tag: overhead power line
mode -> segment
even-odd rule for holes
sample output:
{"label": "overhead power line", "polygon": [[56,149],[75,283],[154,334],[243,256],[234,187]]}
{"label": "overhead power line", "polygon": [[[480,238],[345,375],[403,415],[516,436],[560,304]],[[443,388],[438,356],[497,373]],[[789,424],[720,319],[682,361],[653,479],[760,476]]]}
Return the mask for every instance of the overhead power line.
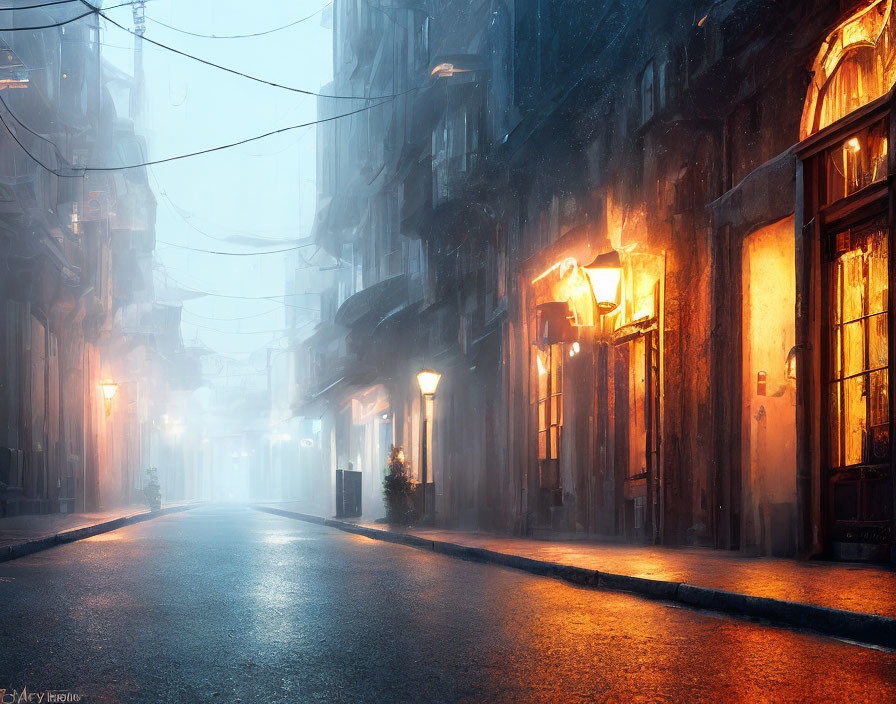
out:
{"label": "overhead power line", "polygon": [[236,322],[260,317],[274,313],[279,313],[283,312],[281,307],[279,307],[279,302],[271,302],[277,304],[275,307],[263,312],[252,315],[233,318],[225,318],[201,315],[190,310],[182,308],[182,315],[186,314],[192,317],[219,322]]}
{"label": "overhead power line", "polygon": [[19,119],[11,110],[1,94],[0,96],[0,102],[7,113],[22,129],[53,147],[57,157],[62,163],[69,163],[56,144],[51,140],[35,131],[21,121]]}
{"label": "overhead power line", "polygon": [[86,6],[113,25],[143,41],[167,50],[195,61],[222,71],[245,78],[252,81],[288,91],[316,97],[346,100],[379,100],[399,97],[418,89],[417,87],[398,93],[374,96],[362,96],[330,95],[286,85],[258,77],[196,56],[149,38],[119,23],[112,19],[102,11],[85,0],[79,0]]}
{"label": "overhead power line", "polygon": [[[12,27],[0,28],[0,32],[10,32],[33,31],[60,27],[71,23],[93,14],[96,12],[92,10],[71,18],[58,22],[50,24],[25,27]],[[23,8],[5,8],[8,9],[25,9]]]}
{"label": "overhead power line", "polygon": [[[353,111],[296,125],[292,125],[231,143],[193,152],[140,163],[121,166],[110,166],[102,167],[96,166],[74,167],[68,167],[73,173],[66,173],[48,166],[30,152],[17,137],[0,113],[0,121],[23,152],[44,169],[57,176],[71,178],[79,178],[90,172],[114,172],[156,165],[207,154],[232,148],[263,139],[278,134],[351,116],[375,108],[388,102],[392,99],[387,99]],[[18,119],[13,116],[7,104],[0,97],[0,101],[9,115],[14,117],[15,121],[22,124]],[[54,144],[45,138],[40,137],[46,141]],[[32,134],[37,134],[29,129]]]}
{"label": "overhead power line", "polygon": [[168,246],[191,251],[215,255],[230,256],[257,256],[282,253],[286,252],[295,251],[304,247],[313,246],[313,243],[275,250],[259,252],[228,252],[209,250],[191,247],[161,240],[157,240],[158,243]]}
{"label": "overhead power line", "polygon": [[32,9],[72,3],[77,2],[81,0],[54,0],[56,1],[24,6],[8,7],[0,8],[0,12],[5,11]]}
{"label": "overhead power line", "polygon": [[281,327],[276,329],[253,331],[240,331],[224,330],[219,328],[197,324],[187,321],[181,321],[186,325],[200,329],[212,331],[223,334],[234,335],[253,335],[262,334],[283,333],[287,330]]}
{"label": "overhead power line", "polygon": [[[279,27],[264,31],[246,34],[227,35],[203,34],[189,31],[167,24],[159,20],[146,16],[145,19],[173,31],[190,36],[201,38],[214,39],[236,39],[256,37],[271,34],[295,26],[308,20],[319,14],[334,3],[329,2],[311,14],[300,19]],[[73,0],[65,0],[69,2]]]}
{"label": "overhead power line", "polygon": [[169,281],[176,287],[185,292],[199,294],[203,296],[241,300],[264,300],[273,302],[288,307],[309,312],[320,313],[319,308],[300,306],[281,300],[280,299],[301,295],[312,295],[310,294],[282,294],[270,296],[246,296],[230,295],[221,293],[205,291],[186,286],[172,277],[166,275],[166,287]]}

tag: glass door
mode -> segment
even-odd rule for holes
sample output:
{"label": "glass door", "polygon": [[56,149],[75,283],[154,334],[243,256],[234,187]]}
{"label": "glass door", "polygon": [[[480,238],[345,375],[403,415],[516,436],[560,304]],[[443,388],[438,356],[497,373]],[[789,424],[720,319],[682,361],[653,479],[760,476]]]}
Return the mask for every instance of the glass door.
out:
{"label": "glass door", "polygon": [[844,559],[873,559],[880,557],[891,539],[893,515],[889,362],[889,231],[883,220],[832,233],[829,270],[829,396],[829,505],[833,556]]}

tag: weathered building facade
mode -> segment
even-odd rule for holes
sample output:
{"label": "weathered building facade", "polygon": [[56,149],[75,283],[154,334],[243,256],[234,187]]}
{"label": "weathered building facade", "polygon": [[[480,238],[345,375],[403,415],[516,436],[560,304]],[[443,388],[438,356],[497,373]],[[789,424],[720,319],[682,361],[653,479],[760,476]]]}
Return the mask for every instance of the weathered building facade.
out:
{"label": "weathered building facade", "polygon": [[[413,376],[425,366],[442,372],[429,443],[436,521],[510,531],[623,537],[636,541],[715,546],[762,554],[893,560],[893,397],[888,369],[892,332],[890,108],[896,56],[891,0],[782,2],[547,2],[543,0],[389,3],[335,3],[335,94],[365,97],[368,110],[339,122],[322,153],[318,242],[352,268],[352,292],[325,324],[344,328],[344,346],[326,353],[338,372],[300,391],[320,405],[326,473],[360,457],[368,492],[377,488],[388,442],[403,445],[415,466],[421,463],[421,403]],[[350,449],[364,435],[368,454]]]}
{"label": "weathered building facade", "polygon": [[[154,379],[177,379],[178,355],[184,351],[179,332],[179,310],[156,305],[153,294],[152,260],[155,243],[155,202],[144,168],[123,168],[146,161],[146,144],[136,130],[139,82],[103,60],[98,22],[94,17],[60,26],[65,8],[35,8],[6,13],[0,40],[0,252],[0,514],[89,511],[142,502],[143,470],[156,460],[168,388]],[[163,488],[166,500],[184,495],[182,478],[172,477]],[[112,170],[78,171],[94,165]]]}

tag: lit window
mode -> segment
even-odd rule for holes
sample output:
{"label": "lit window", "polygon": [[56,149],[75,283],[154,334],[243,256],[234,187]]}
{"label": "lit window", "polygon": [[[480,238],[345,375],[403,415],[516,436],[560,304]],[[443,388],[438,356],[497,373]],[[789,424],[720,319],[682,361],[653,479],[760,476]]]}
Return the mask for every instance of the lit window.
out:
{"label": "lit window", "polygon": [[888,131],[887,122],[883,121],[850,136],[839,145],[828,150],[827,167],[827,204],[848,196],[875,182],[883,180],[887,172]]}
{"label": "lit window", "polygon": [[562,345],[556,344],[547,347],[544,351],[535,349],[538,380],[538,457],[543,460],[559,458],[560,446],[560,436],[563,419],[562,386],[562,372],[563,352]]}
{"label": "lit window", "polygon": [[888,232],[884,224],[838,232],[832,243],[835,257],[831,265],[831,321],[830,370],[831,468],[887,463],[889,459],[888,302],[889,288],[888,249]]}
{"label": "lit window", "polygon": [[874,0],[859,8],[853,16],[842,24],[823,42],[812,68],[813,79],[809,88],[801,126],[801,139],[811,135],[885,94],[896,83],[896,27],[893,18],[893,3],[889,0]]}

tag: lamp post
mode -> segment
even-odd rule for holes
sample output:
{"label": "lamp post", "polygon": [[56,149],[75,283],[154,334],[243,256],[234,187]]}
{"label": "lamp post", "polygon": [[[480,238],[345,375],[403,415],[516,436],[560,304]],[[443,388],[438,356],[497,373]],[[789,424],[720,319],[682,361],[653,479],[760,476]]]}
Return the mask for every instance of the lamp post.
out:
{"label": "lamp post", "polygon": [[424,520],[426,515],[426,498],[428,479],[428,443],[429,423],[437,387],[441,378],[441,374],[429,369],[424,369],[418,373],[416,377],[423,398],[422,431],[421,451],[422,457],[422,481],[423,485],[422,512]]}

